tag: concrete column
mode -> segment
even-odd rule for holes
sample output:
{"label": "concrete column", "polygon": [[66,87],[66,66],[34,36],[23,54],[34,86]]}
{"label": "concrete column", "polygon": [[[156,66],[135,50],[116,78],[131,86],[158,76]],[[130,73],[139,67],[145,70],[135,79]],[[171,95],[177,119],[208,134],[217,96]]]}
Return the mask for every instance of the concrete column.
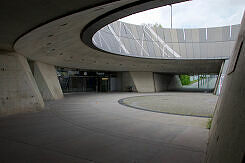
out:
{"label": "concrete column", "polygon": [[229,60],[225,60],[222,65],[221,68],[219,75],[216,81],[214,92],[214,94],[219,95],[220,93],[221,88],[223,83],[223,80],[226,74],[227,69],[229,64]]}
{"label": "concrete column", "polygon": [[172,76],[169,82],[168,86],[168,90],[175,90],[182,87],[181,81],[180,80],[179,75],[172,75]]}
{"label": "concrete column", "polygon": [[56,70],[54,66],[52,65],[47,64],[39,62],[34,62],[33,65],[33,71],[34,77],[38,86],[40,92],[42,96],[45,101],[52,100],[60,99],[63,98],[63,93],[59,82],[57,76]]}
{"label": "concrete column", "polygon": [[153,72],[130,72],[130,74],[133,80],[134,84],[135,85],[138,92],[155,92],[155,89],[153,77]]}
{"label": "concrete column", "polygon": [[244,15],[239,34],[229,65],[227,72],[216,107],[215,114],[213,120],[208,144],[206,160],[207,163],[245,163],[245,74],[245,17]]}
{"label": "concrete column", "polygon": [[121,81],[122,81],[121,83],[122,91],[127,91],[125,92],[130,91],[136,92],[137,91],[131,76],[129,72],[122,72],[120,78],[121,76]]}
{"label": "concrete column", "polygon": [[34,78],[31,71],[26,58],[16,53],[6,52],[2,51],[0,54],[0,115],[8,115],[17,113],[22,112],[39,110],[44,107],[44,103],[41,95],[39,91]]}
{"label": "concrete column", "polygon": [[155,91],[158,92],[167,91],[168,89],[168,87],[170,80],[173,76],[174,75],[162,74],[158,73],[154,73],[154,80],[155,84],[154,82],[155,87]]}

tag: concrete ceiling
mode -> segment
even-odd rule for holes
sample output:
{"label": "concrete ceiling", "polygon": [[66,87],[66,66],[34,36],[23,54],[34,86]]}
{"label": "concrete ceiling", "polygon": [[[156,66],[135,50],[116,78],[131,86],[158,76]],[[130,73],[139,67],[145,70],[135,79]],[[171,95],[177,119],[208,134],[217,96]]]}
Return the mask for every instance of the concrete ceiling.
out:
{"label": "concrete ceiling", "polygon": [[223,60],[174,60],[150,59],[121,56],[107,53],[93,48],[90,43],[94,33],[105,25],[125,16],[144,10],[182,1],[185,0],[167,0],[163,1],[158,0],[148,1],[126,0],[120,1],[94,0],[90,1],[72,0],[73,1],[28,0],[24,3],[16,0],[12,1],[1,1],[0,12],[1,25],[0,28],[0,49],[7,50],[13,50],[31,59],[58,66],[76,68],[96,70],[119,71],[150,71],[172,73],[218,73]]}
{"label": "concrete ceiling", "polygon": [[101,5],[106,4],[117,1],[117,0],[70,0],[71,1],[63,0],[27,0],[23,1],[17,0],[1,0],[0,5],[0,45],[0,49],[12,50],[13,45],[16,40],[23,35],[33,29],[52,21],[67,15],[77,12],[96,7]]}

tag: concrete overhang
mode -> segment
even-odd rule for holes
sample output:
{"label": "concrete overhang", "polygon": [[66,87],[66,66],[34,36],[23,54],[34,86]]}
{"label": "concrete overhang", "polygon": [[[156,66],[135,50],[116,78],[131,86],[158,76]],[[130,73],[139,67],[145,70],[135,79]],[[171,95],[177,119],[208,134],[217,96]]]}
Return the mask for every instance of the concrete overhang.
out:
{"label": "concrete overhang", "polygon": [[58,66],[76,68],[96,70],[117,71],[150,71],[172,73],[215,73],[219,72],[220,67],[224,59],[192,59],[194,60],[156,59],[141,58],[122,56],[112,54],[96,49],[91,43],[93,34],[102,27],[118,19],[134,13],[149,9],[180,2],[186,0],[168,0],[162,1],[158,0],[146,1],[127,0],[119,1],[106,0],[100,1],[81,1],[79,0],[69,1],[28,0],[24,3],[19,1],[3,1],[0,8],[2,13],[0,17],[1,18],[0,35],[0,48],[4,50],[11,50],[21,54],[32,60],[36,60],[42,62]]}

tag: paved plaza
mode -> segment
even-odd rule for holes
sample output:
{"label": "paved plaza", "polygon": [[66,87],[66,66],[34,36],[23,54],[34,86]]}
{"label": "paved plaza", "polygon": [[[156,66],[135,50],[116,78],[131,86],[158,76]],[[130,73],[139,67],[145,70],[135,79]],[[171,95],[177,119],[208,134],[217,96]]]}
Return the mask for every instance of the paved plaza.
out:
{"label": "paved plaza", "polygon": [[[65,98],[60,100],[49,102],[44,111],[21,114],[0,118],[0,162],[75,162],[124,163],[195,163],[202,162],[205,154],[208,136],[208,131],[205,127],[208,118],[162,114],[140,110],[118,104],[119,99],[136,96],[151,95],[154,94],[132,93],[74,93],[72,94],[65,94]],[[177,93],[155,93],[154,95],[167,95],[169,100],[173,97],[176,97]],[[189,94],[195,100],[197,93]],[[175,102],[181,104],[180,100]],[[179,93],[182,96],[186,94]]]}

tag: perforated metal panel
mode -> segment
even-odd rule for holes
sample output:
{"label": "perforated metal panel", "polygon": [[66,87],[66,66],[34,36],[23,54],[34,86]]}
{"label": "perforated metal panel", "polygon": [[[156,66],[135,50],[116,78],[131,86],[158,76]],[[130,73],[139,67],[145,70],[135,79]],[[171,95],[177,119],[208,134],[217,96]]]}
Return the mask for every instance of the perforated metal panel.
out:
{"label": "perforated metal panel", "polygon": [[170,29],[157,27],[147,26],[146,25],[142,26],[124,23],[117,21],[106,26],[100,30],[94,35],[93,40],[95,46],[103,50],[114,53],[123,55],[143,57],[160,58],[179,58],[194,59],[223,58],[227,58],[231,55],[236,38],[239,31],[240,25],[227,26],[221,27],[211,28],[189,29]]}

